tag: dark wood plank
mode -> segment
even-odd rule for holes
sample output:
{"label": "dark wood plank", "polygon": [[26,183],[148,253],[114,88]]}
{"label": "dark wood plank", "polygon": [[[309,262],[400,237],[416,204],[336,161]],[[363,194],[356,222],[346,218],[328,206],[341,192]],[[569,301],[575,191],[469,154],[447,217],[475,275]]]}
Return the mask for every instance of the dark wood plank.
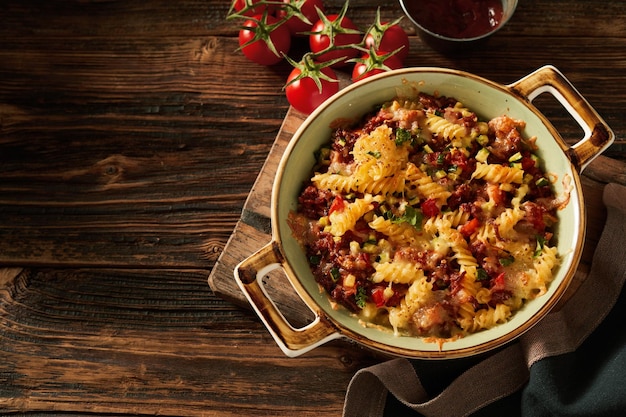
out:
{"label": "dark wood plank", "polygon": [[121,413],[198,416],[207,415],[338,415],[346,387],[353,373],[359,368],[372,363],[371,357],[346,343],[337,342],[297,359],[286,359],[256,317],[217,298],[206,284],[204,271],[82,269],[66,271],[41,269],[29,270],[5,270],[0,276],[0,349],[3,353],[3,370],[0,374],[0,409],[3,413],[50,410],[52,403],[56,412]]}

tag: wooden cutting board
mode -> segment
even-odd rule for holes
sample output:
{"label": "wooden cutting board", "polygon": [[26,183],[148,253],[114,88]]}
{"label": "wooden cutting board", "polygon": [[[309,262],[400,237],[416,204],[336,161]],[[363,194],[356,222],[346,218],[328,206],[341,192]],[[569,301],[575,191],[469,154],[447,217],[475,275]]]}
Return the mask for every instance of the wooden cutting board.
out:
{"label": "wooden cutting board", "polygon": [[[234,269],[239,263],[271,241],[271,196],[273,183],[280,160],[292,136],[307,116],[290,107],[282,124],[267,158],[244,205],[241,217],[209,276],[209,285],[215,293],[223,298],[243,307],[250,308],[247,300],[239,288],[234,277]],[[288,321],[295,325],[302,325],[313,315],[300,299],[287,280],[281,270],[275,270],[264,281],[265,287],[271,298],[277,305]]]}
{"label": "wooden cutting board", "polygon": [[[278,165],[288,143],[295,132],[307,116],[290,107],[265,163],[244,205],[241,217],[209,277],[208,282],[213,291],[223,298],[246,308],[250,307],[234,278],[234,269],[243,260],[271,241],[270,203],[272,188]],[[605,183],[614,182],[626,185],[626,163],[599,155],[586,169],[582,177],[583,191],[588,214],[587,232],[582,260],[572,283],[562,302],[572,294],[586,277],[590,268],[594,250],[603,228],[606,216],[606,210],[602,202],[602,195]],[[300,326],[306,323],[312,316],[311,312],[298,297],[280,269],[270,273],[263,281],[267,291],[282,313],[293,325]]]}

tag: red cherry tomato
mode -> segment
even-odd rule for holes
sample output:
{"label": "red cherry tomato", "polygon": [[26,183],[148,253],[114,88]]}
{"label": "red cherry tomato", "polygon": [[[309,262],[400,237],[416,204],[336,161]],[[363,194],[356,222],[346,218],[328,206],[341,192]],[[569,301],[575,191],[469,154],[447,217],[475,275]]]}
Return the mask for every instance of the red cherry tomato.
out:
{"label": "red cherry tomato", "polygon": [[385,58],[383,57],[388,54],[383,51],[375,51],[376,56],[374,58],[369,52],[361,56],[361,60],[354,65],[352,73],[352,81],[354,82],[371,76],[377,74],[391,70],[403,68],[403,64],[399,57],[395,54]]}
{"label": "red cherry tomato", "polygon": [[[286,24],[293,35],[296,35],[311,31],[312,25],[320,19],[317,10],[318,9],[324,14],[325,8],[322,0],[281,0],[286,4],[291,5],[293,8],[289,6],[280,7],[276,13],[277,17],[281,18],[288,18]],[[302,19],[303,17],[310,22],[308,23]]]}
{"label": "red cherry tomato", "polygon": [[[301,74],[301,68],[295,67],[288,77],[285,89],[286,95],[289,102],[295,109],[308,115],[327,99],[340,90],[337,82],[332,82],[324,79],[320,79],[321,86],[320,90],[313,79],[308,76],[292,82],[295,79]],[[333,79],[338,80],[335,73],[329,66],[319,69],[320,72]]]}
{"label": "red cherry tomato", "polygon": [[[348,17],[338,14],[328,16],[317,21],[311,29],[312,34],[309,37],[309,44],[311,52],[318,54],[317,59],[320,62],[325,62],[337,59],[344,58],[333,66],[337,67],[345,65],[347,60],[356,57],[359,53],[357,49],[350,48],[349,45],[360,44],[362,36],[358,31],[357,26]],[[322,54],[322,52],[332,46],[334,48]]]}
{"label": "red cherry tomato", "polygon": [[251,7],[243,12],[242,15],[251,17],[257,15],[261,15],[268,8],[267,4],[256,4],[264,0],[234,0],[233,7],[233,11],[240,12],[248,7]]}
{"label": "red cherry tomato", "polygon": [[[279,19],[272,16],[265,16],[257,15],[250,19],[245,21],[242,28],[239,32],[239,44],[243,53],[249,60],[262,65],[273,65],[283,60],[283,53],[287,54],[291,45],[291,35],[288,28],[284,24],[276,26]],[[271,50],[270,43],[274,46],[275,51]]]}
{"label": "red cherry tomato", "polygon": [[401,48],[396,54],[402,63],[404,62],[409,52],[409,38],[407,34],[399,25],[395,24],[388,25],[384,24],[380,27],[382,31],[376,32],[376,29],[371,29],[366,35],[364,39],[365,47],[369,49],[373,47],[375,50],[390,51],[394,51]]}

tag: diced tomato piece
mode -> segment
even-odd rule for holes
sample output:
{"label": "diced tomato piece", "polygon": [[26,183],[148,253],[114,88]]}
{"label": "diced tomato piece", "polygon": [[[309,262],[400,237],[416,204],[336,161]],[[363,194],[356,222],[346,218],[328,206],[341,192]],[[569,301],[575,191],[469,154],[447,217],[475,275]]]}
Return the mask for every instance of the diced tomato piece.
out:
{"label": "diced tomato piece", "polygon": [[329,210],[329,214],[330,214],[336,211],[341,212],[343,211],[346,205],[345,201],[341,195],[337,195],[333,201]]}
{"label": "diced tomato piece", "polygon": [[499,185],[495,184],[490,184],[488,185],[487,186],[487,192],[491,200],[495,202],[496,205],[499,205],[503,203],[505,198],[505,193],[500,189]]}
{"label": "diced tomato piece", "polygon": [[492,280],[492,285],[491,290],[492,292],[497,291],[501,291],[505,290],[505,274],[506,273],[502,272],[496,278]]}
{"label": "diced tomato piece", "polygon": [[479,220],[476,218],[472,218],[469,222],[465,223],[459,230],[460,233],[466,238],[470,237],[478,228],[480,224]]}
{"label": "diced tomato piece", "polygon": [[373,289],[371,294],[372,298],[372,301],[377,305],[375,306],[379,308],[385,306],[386,302],[386,300],[384,296],[384,287],[378,286]]}
{"label": "diced tomato piece", "polygon": [[423,214],[428,217],[433,217],[439,214],[439,208],[435,199],[430,198],[425,201],[421,204],[421,209]]}
{"label": "diced tomato piece", "polygon": [[535,161],[531,158],[527,156],[526,156],[522,158],[521,162],[522,168],[524,171],[528,171],[529,170],[535,166]]}

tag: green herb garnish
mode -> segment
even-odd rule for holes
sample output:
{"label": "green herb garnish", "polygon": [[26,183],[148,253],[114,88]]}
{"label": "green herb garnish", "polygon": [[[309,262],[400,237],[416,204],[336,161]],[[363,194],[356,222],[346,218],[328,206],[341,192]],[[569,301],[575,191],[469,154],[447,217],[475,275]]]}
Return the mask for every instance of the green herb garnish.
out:
{"label": "green herb garnish", "polygon": [[407,130],[402,128],[398,128],[396,131],[396,137],[395,142],[396,146],[401,146],[403,143],[412,141],[411,133]]}
{"label": "green herb garnish", "polygon": [[545,245],[546,241],[544,237],[539,235],[536,235],[536,247],[535,251],[533,255],[535,258],[541,255],[542,252]]}
{"label": "green herb garnish", "polygon": [[489,276],[486,270],[482,269],[483,268],[478,268],[476,271],[476,281],[484,281],[489,280],[490,277]]}
{"label": "green herb garnish", "polygon": [[421,211],[411,206],[406,206],[403,215],[395,215],[390,211],[384,212],[384,217],[389,220],[393,223],[408,223],[416,228],[420,229],[423,216]]}
{"label": "green herb garnish", "polygon": [[366,304],[367,298],[367,296],[366,291],[364,287],[359,287],[355,295],[355,299],[356,303],[359,308],[364,308]]}
{"label": "green herb garnish", "polygon": [[512,264],[515,260],[513,256],[511,254],[510,256],[503,258],[499,258],[499,263],[503,266],[508,266]]}

